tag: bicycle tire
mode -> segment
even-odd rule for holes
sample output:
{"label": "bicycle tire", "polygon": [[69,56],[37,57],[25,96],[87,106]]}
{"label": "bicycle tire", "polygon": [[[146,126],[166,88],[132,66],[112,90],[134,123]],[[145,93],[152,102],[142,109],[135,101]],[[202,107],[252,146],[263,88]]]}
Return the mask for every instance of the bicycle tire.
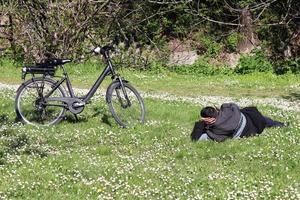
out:
{"label": "bicycle tire", "polygon": [[[44,126],[56,124],[56,123],[60,122],[64,115],[65,111],[65,107],[53,106],[39,106],[37,105],[43,97],[38,96],[41,95],[45,95],[46,89],[50,91],[54,86],[56,82],[55,80],[49,78],[37,77],[38,78],[33,78],[25,82],[18,88],[15,100],[15,108],[17,117],[23,124],[40,125],[44,125]],[[53,93],[50,97],[66,97],[65,92],[60,85]],[[38,94],[38,90],[41,90],[40,94]]]}
{"label": "bicycle tire", "polygon": [[[122,90],[121,83],[117,81],[111,84],[108,88],[106,95],[106,99],[109,106],[109,109],[116,122],[122,127],[124,128],[130,126],[140,123],[144,123],[145,117],[145,108],[144,103],[142,98],[136,89],[128,83],[124,81],[122,82],[125,89],[127,93],[131,103],[128,107],[124,106],[122,108],[121,102],[119,101],[123,101],[125,100],[123,91]],[[120,93],[122,96],[117,95],[117,92],[121,92]]]}

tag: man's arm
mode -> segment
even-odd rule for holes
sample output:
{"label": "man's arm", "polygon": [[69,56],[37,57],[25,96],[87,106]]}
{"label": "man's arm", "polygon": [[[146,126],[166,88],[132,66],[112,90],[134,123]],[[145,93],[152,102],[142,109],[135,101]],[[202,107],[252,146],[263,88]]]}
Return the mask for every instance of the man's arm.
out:
{"label": "man's arm", "polygon": [[205,128],[205,123],[202,121],[199,121],[195,122],[195,124],[193,130],[191,134],[191,137],[192,141],[197,141],[201,136],[204,132]]}

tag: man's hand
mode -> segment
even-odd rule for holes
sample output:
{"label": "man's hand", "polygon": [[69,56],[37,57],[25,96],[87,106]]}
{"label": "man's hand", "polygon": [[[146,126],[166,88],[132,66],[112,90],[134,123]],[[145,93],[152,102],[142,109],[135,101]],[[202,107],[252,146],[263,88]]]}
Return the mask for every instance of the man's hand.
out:
{"label": "man's hand", "polygon": [[208,117],[206,118],[202,118],[202,122],[203,120],[205,124],[210,125],[216,122],[216,118]]}

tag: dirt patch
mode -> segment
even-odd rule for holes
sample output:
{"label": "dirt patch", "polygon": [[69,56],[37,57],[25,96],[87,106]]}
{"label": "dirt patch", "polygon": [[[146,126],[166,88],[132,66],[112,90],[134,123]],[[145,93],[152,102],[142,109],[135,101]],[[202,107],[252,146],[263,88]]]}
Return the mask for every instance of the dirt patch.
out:
{"label": "dirt patch", "polygon": [[198,57],[197,51],[191,50],[192,48],[192,42],[194,42],[189,40],[185,41],[181,41],[177,39],[173,39],[175,40],[171,40],[168,45],[170,50],[171,50],[171,53],[169,57],[168,65],[189,65],[194,64]]}

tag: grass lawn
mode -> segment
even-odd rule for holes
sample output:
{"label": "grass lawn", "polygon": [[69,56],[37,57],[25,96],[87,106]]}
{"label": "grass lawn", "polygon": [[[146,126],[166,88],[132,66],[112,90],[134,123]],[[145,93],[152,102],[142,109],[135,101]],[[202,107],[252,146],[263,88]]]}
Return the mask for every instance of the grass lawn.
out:
{"label": "grass lawn", "polygon": [[[104,99],[93,99],[93,104],[88,105],[79,118],[79,122],[75,121],[72,115],[67,115],[65,120],[55,126],[39,128],[15,123],[14,100],[15,91],[10,89],[0,89],[0,199],[279,199],[300,199],[300,174],[298,169],[300,162],[300,113],[275,106],[268,103],[262,103],[257,105],[264,114],[275,119],[290,122],[290,127],[266,129],[261,136],[237,140],[228,140],[223,143],[207,142],[191,142],[189,136],[194,123],[198,119],[200,107],[205,105],[200,102],[195,103],[173,100],[145,98],[146,112],[146,124],[124,129],[118,127],[111,116]],[[194,97],[209,95],[224,97],[233,97],[237,99],[249,97],[253,98],[274,97],[282,99],[287,98],[299,107],[300,84],[299,77],[291,75],[277,77],[270,74],[260,74],[241,76],[228,76],[202,77],[164,73],[159,75],[142,72],[134,72],[126,70],[122,72],[140,91],[162,93],[167,92],[174,95]],[[97,76],[91,68],[75,67],[68,67],[75,86],[85,88],[93,83]],[[0,83],[20,83],[20,70],[8,65],[2,65],[0,69]]]}

